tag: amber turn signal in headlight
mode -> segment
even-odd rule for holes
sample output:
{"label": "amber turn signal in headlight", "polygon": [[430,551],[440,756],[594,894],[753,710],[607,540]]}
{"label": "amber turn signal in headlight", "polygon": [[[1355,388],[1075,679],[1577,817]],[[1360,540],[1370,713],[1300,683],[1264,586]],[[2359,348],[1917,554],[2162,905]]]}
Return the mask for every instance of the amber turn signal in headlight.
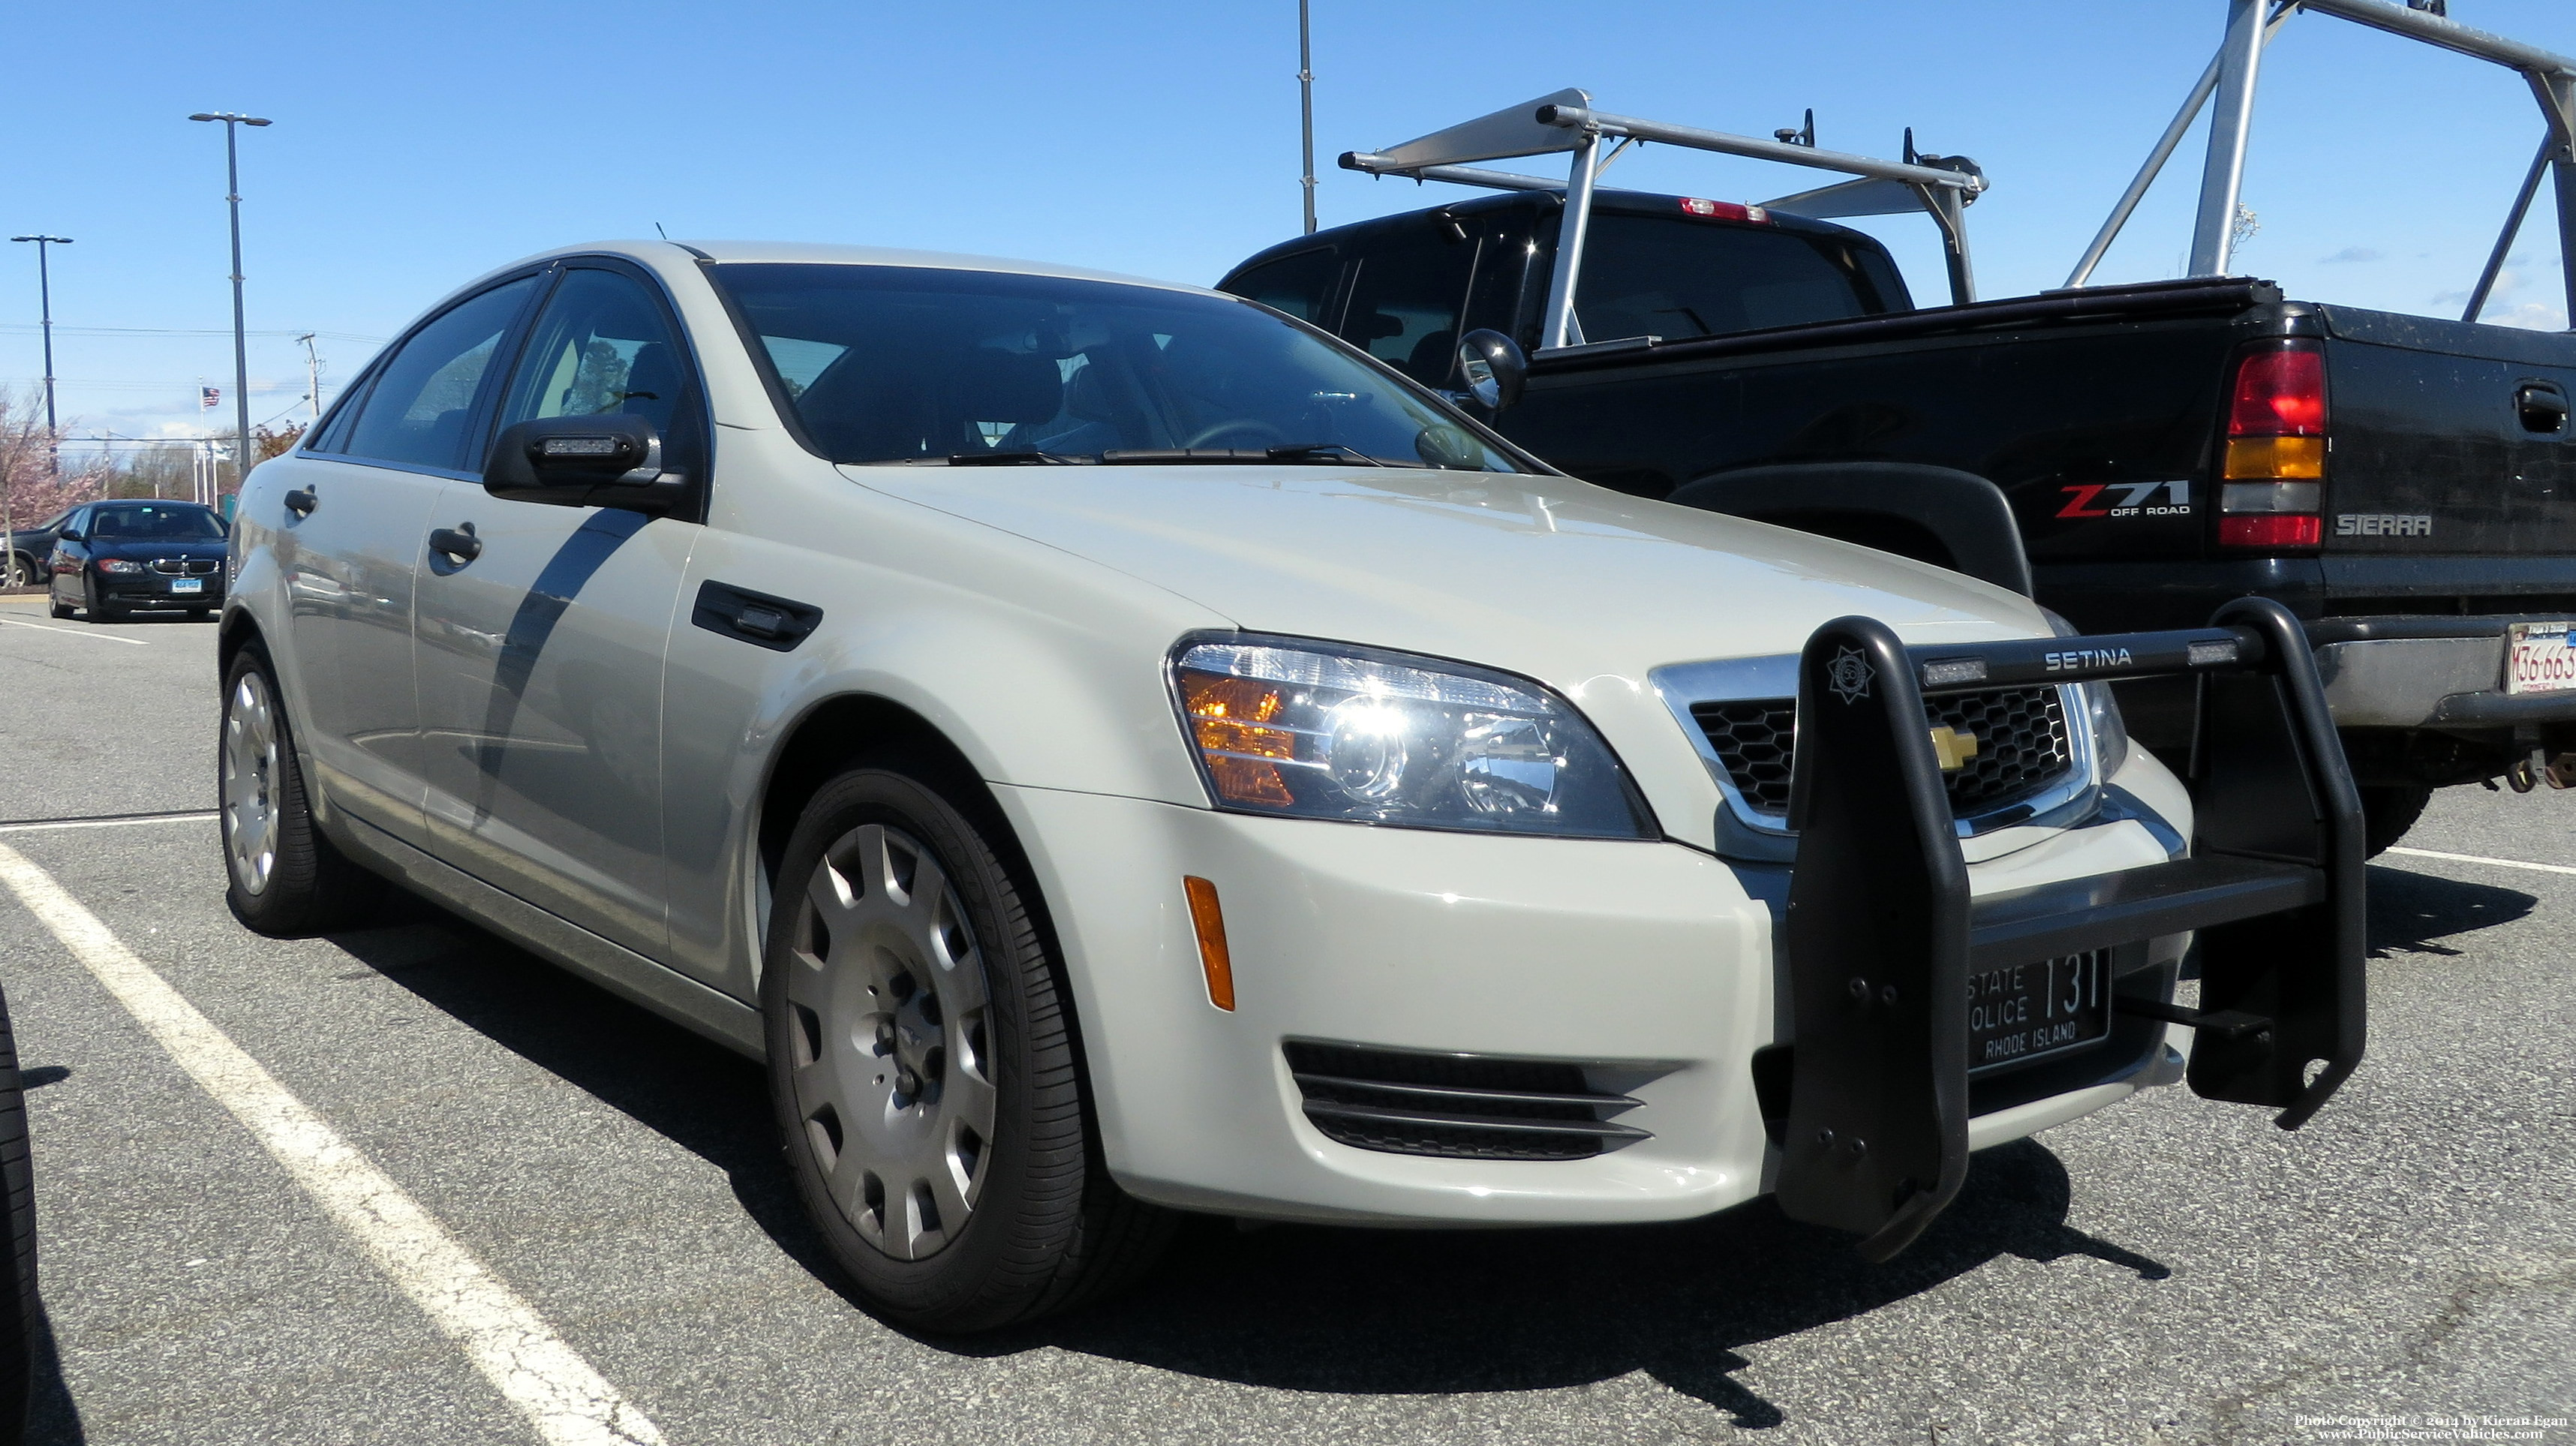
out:
{"label": "amber turn signal in headlight", "polygon": [[1231,634],[1182,642],[1172,661],[1174,697],[1214,805],[1227,810],[1432,828],[1603,838],[1654,837],[1651,819],[1606,744],[1567,702],[1531,681],[1466,665],[1341,645]]}

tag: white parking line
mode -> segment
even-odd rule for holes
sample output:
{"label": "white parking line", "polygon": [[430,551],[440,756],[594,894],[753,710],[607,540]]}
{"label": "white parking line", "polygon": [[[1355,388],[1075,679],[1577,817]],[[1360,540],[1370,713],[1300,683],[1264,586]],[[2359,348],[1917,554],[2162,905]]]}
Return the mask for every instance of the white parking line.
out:
{"label": "white parking line", "polygon": [[628,1403],[529,1306],[405,1192],[127,948],[108,928],[42,870],[7,846],[0,846],[0,878],[206,1091],[234,1115],[529,1421],[547,1446],[657,1446],[664,1438],[640,1410]]}
{"label": "white parking line", "polygon": [[66,819],[25,821],[0,824],[0,834],[39,831],[103,828],[214,820],[220,815],[215,811],[191,811],[174,813],[91,819]]}
{"label": "white parking line", "polygon": [[121,637],[86,629],[70,629],[0,617],[0,624],[54,633],[61,635],[140,646],[149,646],[146,640]]}
{"label": "white parking line", "polygon": [[2576,867],[2392,846],[2385,853],[2515,869],[2570,875],[2576,875]]}

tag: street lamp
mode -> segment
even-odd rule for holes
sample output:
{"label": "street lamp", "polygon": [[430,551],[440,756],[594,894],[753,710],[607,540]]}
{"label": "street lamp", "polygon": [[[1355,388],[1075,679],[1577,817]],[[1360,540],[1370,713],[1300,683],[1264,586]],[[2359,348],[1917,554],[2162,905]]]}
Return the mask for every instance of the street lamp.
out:
{"label": "street lamp", "polygon": [[[11,237],[12,242],[32,242],[38,246],[44,367],[44,383],[49,451],[49,474],[59,477],[59,443],[56,410],[56,383],[51,342],[49,248],[53,244],[72,244],[72,238],[38,234]],[[18,560],[14,537],[14,511],[4,483],[0,485],[0,587],[20,583]]]}
{"label": "street lamp", "polygon": [[188,117],[192,122],[223,122],[226,126],[228,188],[227,199],[230,211],[233,305],[236,370],[237,435],[235,453],[236,490],[240,487],[250,465],[251,442],[247,393],[247,371],[239,208],[240,202],[236,138],[239,125],[264,127],[273,123],[268,119],[230,112],[200,113]]}

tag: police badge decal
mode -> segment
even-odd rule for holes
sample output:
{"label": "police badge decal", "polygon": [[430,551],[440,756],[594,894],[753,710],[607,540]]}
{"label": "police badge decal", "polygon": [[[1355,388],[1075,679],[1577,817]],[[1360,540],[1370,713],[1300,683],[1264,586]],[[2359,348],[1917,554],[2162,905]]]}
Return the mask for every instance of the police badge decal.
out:
{"label": "police badge decal", "polygon": [[1874,673],[1865,655],[1858,649],[1844,646],[1826,666],[1830,688],[1847,703],[1855,703],[1868,697]]}

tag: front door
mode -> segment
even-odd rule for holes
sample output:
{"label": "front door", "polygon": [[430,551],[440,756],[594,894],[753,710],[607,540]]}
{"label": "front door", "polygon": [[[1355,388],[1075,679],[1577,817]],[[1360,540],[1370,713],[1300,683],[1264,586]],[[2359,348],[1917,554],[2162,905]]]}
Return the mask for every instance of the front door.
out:
{"label": "front door", "polygon": [[[656,960],[665,956],[661,818],[662,658],[690,551],[703,528],[691,522],[608,508],[576,508],[495,499],[474,482],[448,485],[424,529],[471,534],[471,555],[430,549],[421,573],[414,656],[421,701],[432,851],[489,883]],[[620,413],[645,417],[663,437],[665,466],[703,480],[704,429],[676,332],[658,298],[634,275],[577,265],[562,271],[503,394],[495,427],[544,416]]]}
{"label": "front door", "polygon": [[300,693],[306,747],[330,802],[414,844],[421,840],[423,791],[411,638],[415,572],[435,498],[461,473],[497,351],[534,290],[537,278],[525,277],[479,293],[418,327],[381,368],[349,416],[336,416],[313,448],[262,466],[263,479],[282,468],[302,510],[286,510],[275,548],[284,577],[294,674],[283,682]]}

